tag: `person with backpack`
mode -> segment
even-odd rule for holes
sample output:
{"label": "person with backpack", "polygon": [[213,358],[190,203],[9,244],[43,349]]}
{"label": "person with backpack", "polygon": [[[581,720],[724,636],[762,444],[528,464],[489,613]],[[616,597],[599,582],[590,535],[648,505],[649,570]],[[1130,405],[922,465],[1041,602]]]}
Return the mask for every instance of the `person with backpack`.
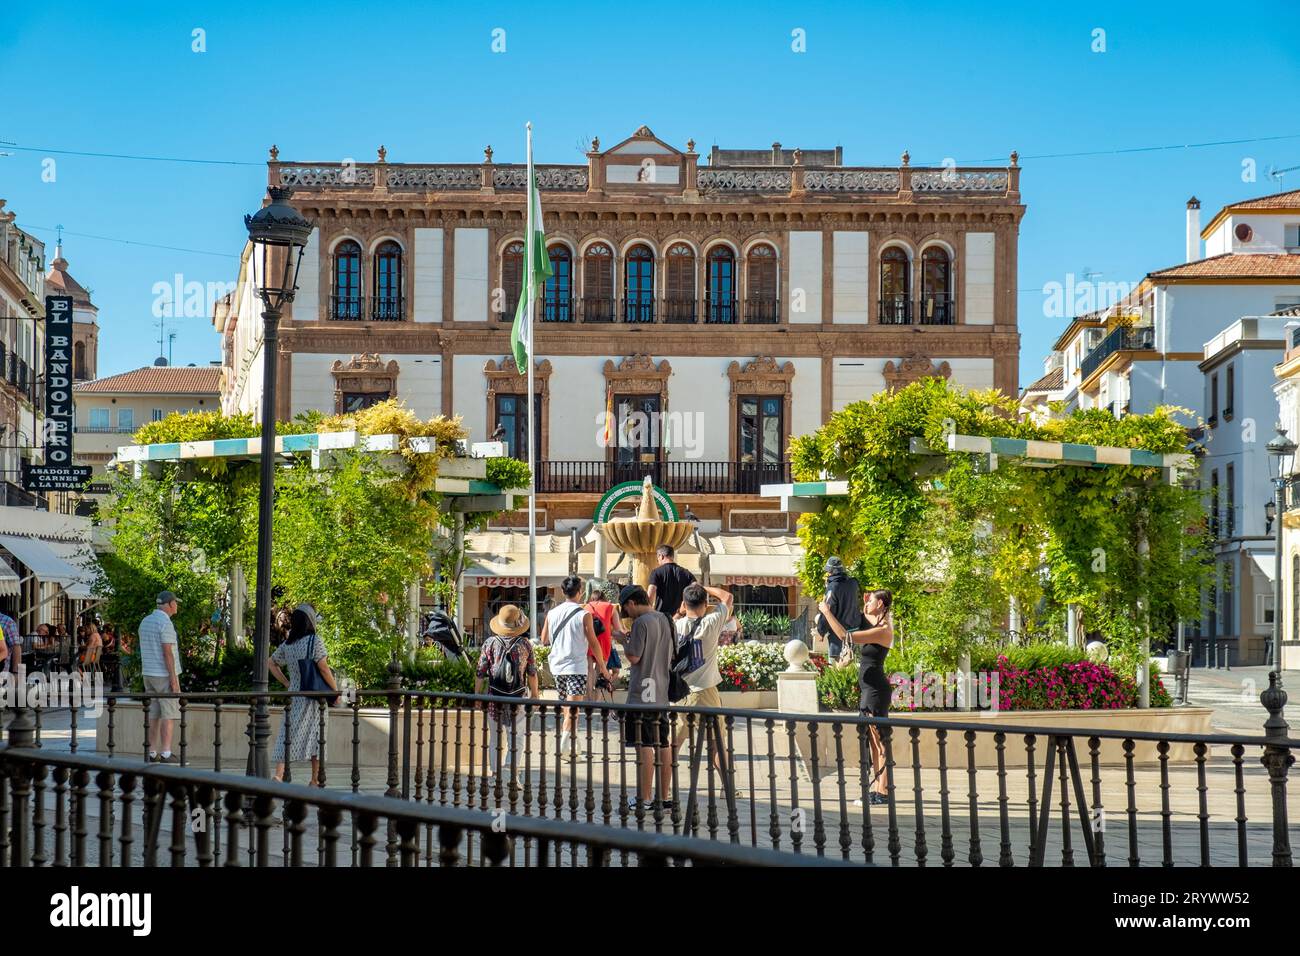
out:
{"label": "person with backpack", "polygon": [[588,600],[585,606],[593,615],[593,627],[601,646],[601,651],[606,661],[606,666],[611,678],[609,684],[603,684],[597,675],[594,655],[588,650],[588,691],[591,699],[611,700],[621,662],[613,645],[617,607],[609,601],[604,582],[596,579],[587,582]]}
{"label": "person with backpack", "polygon": [[[482,694],[486,683],[487,695],[517,701],[527,697],[539,699],[538,673],[533,645],[528,635],[530,621],[517,605],[506,604],[489,623],[492,634],[484,644],[478,660],[474,688],[475,694]],[[500,772],[502,764],[511,765],[516,747],[526,747],[526,710],[516,703],[487,704],[486,709],[491,726],[489,736],[489,764],[492,773]],[[504,751],[504,758],[497,757]]]}
{"label": "person with backpack", "polygon": [[[733,598],[729,592],[720,588],[691,584],[683,591],[684,616],[675,622],[679,651],[684,656],[689,653],[691,670],[682,675],[691,692],[679,706],[690,707],[723,707],[718,689],[721,679],[717,661],[717,653],[723,626],[731,613]],[[679,751],[689,732],[688,721],[681,719],[674,740],[674,750]],[[720,756],[716,751],[712,756],[716,768],[723,769]],[[708,607],[709,596],[718,602],[711,612]]]}
{"label": "person with backpack", "polygon": [[[547,663],[553,677],[561,700],[585,700],[587,692],[587,665],[588,651],[592,655],[599,677],[612,685],[605,656],[594,628],[594,614],[578,602],[583,586],[582,578],[570,575],[560,584],[565,600],[547,613],[541,634],[540,643],[552,646]],[[567,761],[574,757],[570,746],[577,708],[567,708],[564,713],[559,751]],[[577,752],[584,752],[581,739],[576,741]]]}
{"label": "person with backpack", "polygon": [[[268,661],[268,671],[291,693],[314,690],[313,686],[304,686],[304,677],[318,687],[321,681],[330,689],[338,691],[337,682],[328,663],[325,645],[316,632],[313,618],[300,608],[290,612],[290,629],[285,641],[278,646]],[[318,778],[325,742],[321,735],[319,717],[320,699],[296,696],[291,699],[279,730],[273,755],[276,765],[273,779],[283,780],[286,761],[310,759],[311,775],[308,786],[319,786]]]}

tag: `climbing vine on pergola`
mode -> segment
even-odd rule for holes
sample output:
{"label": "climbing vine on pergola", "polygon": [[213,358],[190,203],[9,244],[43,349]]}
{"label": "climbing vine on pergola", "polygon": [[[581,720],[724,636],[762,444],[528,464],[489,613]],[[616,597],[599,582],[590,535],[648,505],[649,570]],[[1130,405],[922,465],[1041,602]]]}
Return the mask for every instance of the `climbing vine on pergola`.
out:
{"label": "climbing vine on pergola", "polygon": [[1079,411],[1040,423],[1018,418],[1015,401],[995,391],[965,392],[933,377],[843,408],[814,433],[793,440],[791,454],[795,480],[848,479],[848,496],[830,499],[822,512],[800,516],[799,533],[806,552],[799,574],[807,593],[820,594],[825,557],[841,555],[864,586],[892,589],[899,632],[928,646],[933,663],[951,666],[968,643],[1004,637],[1012,598],[1024,616],[1020,636],[1051,638],[1064,635],[1066,606],[1077,605],[1087,631],[1099,631],[1119,658],[1132,658],[1144,633],[1158,638],[1172,632],[1178,619],[1199,619],[1201,590],[1212,573],[1212,547],[1201,496],[1190,473],[1167,482],[1161,467],[1127,465],[1034,467],[1032,462],[1007,462],[990,469],[987,457],[946,448],[949,434],[1117,447],[1166,454],[1188,452],[1188,433],[1173,406],[1117,419],[1102,410]]}

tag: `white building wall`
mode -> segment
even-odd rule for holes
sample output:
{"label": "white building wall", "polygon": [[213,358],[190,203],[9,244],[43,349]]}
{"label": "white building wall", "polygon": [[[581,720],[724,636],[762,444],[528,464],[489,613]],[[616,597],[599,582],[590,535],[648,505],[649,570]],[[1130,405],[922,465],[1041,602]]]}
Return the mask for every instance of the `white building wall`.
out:
{"label": "white building wall", "polygon": [[947,361],[951,369],[950,383],[969,390],[994,388],[994,364],[992,358],[935,358],[936,363]]}
{"label": "white building wall", "polygon": [[[548,453],[551,460],[599,460],[607,455],[598,442],[604,425],[605,397],[604,356],[563,356],[550,358],[551,366],[549,409],[550,421]],[[670,381],[669,409],[674,407]],[[480,397],[485,394],[486,384],[480,384]],[[483,382],[480,363],[479,381]]]}
{"label": "white building wall", "polygon": [[416,228],[414,232],[413,291],[413,317],[416,322],[442,322],[443,232],[442,228]]}
{"label": "white building wall", "polygon": [[744,364],[750,358],[667,356],[673,370],[668,385],[669,390],[668,409],[691,418],[689,424],[682,419],[683,427],[690,427],[691,448],[673,449],[673,457],[718,461],[730,459],[730,382],[726,372],[733,360]]}
{"label": "white building wall", "polygon": [[320,228],[313,228],[303,254],[299,274],[299,288],[295,296],[291,309],[291,318],[297,321],[316,321],[322,318],[320,307],[318,278],[320,273]]}
{"label": "white building wall", "polygon": [[985,325],[994,323],[994,302],[995,233],[966,233],[965,268],[965,322],[969,325]]}
{"label": "white building wall", "polygon": [[[1261,211],[1241,211],[1227,216],[1207,238],[1205,248],[1207,257],[1227,253],[1281,253],[1289,251],[1286,245],[1286,227],[1300,225],[1300,216],[1294,213],[1284,214],[1271,214]],[[1249,225],[1252,233],[1249,242],[1243,242],[1235,236],[1236,226],[1242,223]]]}
{"label": "white building wall", "polygon": [[453,295],[454,299],[454,317],[457,322],[485,322],[488,316],[489,291],[488,286],[488,230],[481,228],[461,228],[455,230],[454,275]]}
{"label": "white building wall", "polygon": [[822,364],[819,358],[779,358],[775,360],[781,365],[788,361],[794,364],[795,372],[791,386],[791,412],[790,433],[792,437],[808,434],[816,430],[821,424],[821,370]]}
{"label": "white building wall", "polygon": [[[335,379],[331,371],[336,360],[347,364],[354,356],[350,354],[294,353],[291,357],[291,382],[290,415],[294,416],[313,409],[333,415],[335,409]],[[388,354],[379,356],[385,364],[392,359],[398,361],[397,397],[420,418],[433,417],[441,412],[441,357],[437,355]]]}
{"label": "white building wall", "polygon": [[833,235],[833,321],[837,324],[866,324],[868,320],[868,280],[870,272],[869,253],[869,234],[864,231],[835,231]]}
{"label": "white building wall", "polygon": [[839,411],[852,402],[865,400],[885,389],[886,385],[882,372],[886,360],[875,358],[835,359],[833,369],[832,394],[832,412]]}
{"label": "white building wall", "polygon": [[1226,327],[1243,316],[1264,316],[1276,310],[1279,301],[1294,301],[1300,298],[1300,281],[1267,285],[1247,284],[1178,284],[1160,287],[1157,292],[1156,325],[1156,348],[1162,351],[1202,353],[1205,344]]}
{"label": "white building wall", "polygon": [[786,303],[790,322],[794,324],[820,324],[822,320],[822,283],[823,277],[822,254],[822,233],[818,231],[791,231],[789,235],[790,263],[790,280]]}
{"label": "white building wall", "polygon": [[[483,442],[490,438],[486,407],[486,395],[487,389],[484,368],[488,360],[497,361],[503,356],[499,354],[466,355],[453,355],[453,403],[447,414],[461,416],[470,442]],[[455,256],[459,261],[459,245]]]}

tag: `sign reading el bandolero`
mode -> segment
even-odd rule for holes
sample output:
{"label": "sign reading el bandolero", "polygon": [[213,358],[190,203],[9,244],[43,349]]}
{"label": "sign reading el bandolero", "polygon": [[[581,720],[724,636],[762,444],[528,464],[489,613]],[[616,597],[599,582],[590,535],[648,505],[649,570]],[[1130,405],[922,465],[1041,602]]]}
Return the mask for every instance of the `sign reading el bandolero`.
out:
{"label": "sign reading el bandolero", "polygon": [[72,342],[73,332],[73,299],[69,296],[46,296],[45,377],[46,382],[44,427],[43,432],[44,466],[23,466],[23,484],[28,491],[79,490],[90,477],[90,468],[73,466]]}
{"label": "sign reading el bandolero", "polygon": [[36,492],[61,491],[81,491],[91,477],[92,470],[91,466],[77,466],[33,465],[23,462],[22,473],[22,485],[26,490]]}

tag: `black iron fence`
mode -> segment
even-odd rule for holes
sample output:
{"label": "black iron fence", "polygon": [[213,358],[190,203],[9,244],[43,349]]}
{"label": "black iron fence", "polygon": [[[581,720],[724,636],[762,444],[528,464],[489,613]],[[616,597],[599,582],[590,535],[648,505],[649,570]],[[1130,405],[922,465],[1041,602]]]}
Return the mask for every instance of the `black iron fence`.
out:
{"label": "black iron fence", "polygon": [[[1286,736],[1278,693],[1266,692],[1266,736],[1147,732],[1019,723],[975,715],[863,717],[848,713],[797,714],[730,708],[669,708],[604,701],[518,701],[463,694],[403,690],[397,669],[387,689],[356,694],[338,711],[319,700],[311,717],[318,747],[327,754],[317,783],[336,788],[330,764],[349,765],[342,789],[401,799],[404,809],[376,815],[372,805],[323,796],[308,808],[350,810],[389,820],[387,859],[418,859],[420,846],[407,847],[411,825],[454,826],[472,832],[466,851],[529,864],[564,841],[522,826],[519,819],[642,832],[864,863],[900,865],[1130,865],[1292,865],[1287,779],[1296,741]],[[1,832],[30,817],[31,833],[47,826],[47,797],[35,766],[97,772],[101,807],[132,800],[126,781],[147,775],[133,758],[123,767],[121,741],[132,727],[145,733],[145,709],[126,704],[168,695],[109,695],[102,755],[88,759],[75,752],[65,756],[26,746],[0,752],[13,796],[11,820],[0,819]],[[200,763],[218,772],[251,766],[249,745],[229,743],[252,733],[252,694],[193,694],[182,697],[178,755],[184,767]],[[292,857],[299,791],[277,797],[262,784],[163,776],[158,779],[240,794],[227,808],[262,848],[273,807],[265,802],[249,823],[242,798],[284,800],[285,856]],[[489,849],[490,837],[458,816],[422,816],[407,805],[506,816],[508,831],[524,839],[506,851]],[[622,846],[598,828],[568,847],[569,863],[598,862],[611,850],[632,861],[642,846]],[[354,862],[363,860],[376,831],[353,818],[348,836]],[[344,838],[322,817],[317,837],[320,848]],[[444,851],[426,838],[424,861],[431,862]],[[628,739],[667,746],[629,748]],[[190,789],[180,805],[194,810]],[[12,805],[0,795],[0,814]]]}
{"label": "black iron fence", "polygon": [[[564,861],[591,866],[628,865],[787,866],[788,854],[672,835],[622,830],[564,821],[353,793],[338,794],[316,788],[190,768],[4,746],[0,748],[0,866],[158,866],[163,859],[171,866],[397,866],[547,865]],[[277,853],[275,831],[282,833]]]}
{"label": "black iron fence", "polygon": [[671,494],[760,494],[762,484],[791,482],[789,462],[669,460],[626,462],[602,460],[546,460],[539,463],[537,470],[537,489],[539,493],[589,493],[602,494],[615,484],[630,480],[641,481],[647,475],[651,476],[653,483]]}
{"label": "black iron fence", "polygon": [[1081,376],[1086,379],[1108,358],[1115,353],[1122,350],[1154,350],[1154,326],[1136,327],[1121,326],[1116,328],[1104,337],[1097,346],[1084,357],[1080,365]]}

